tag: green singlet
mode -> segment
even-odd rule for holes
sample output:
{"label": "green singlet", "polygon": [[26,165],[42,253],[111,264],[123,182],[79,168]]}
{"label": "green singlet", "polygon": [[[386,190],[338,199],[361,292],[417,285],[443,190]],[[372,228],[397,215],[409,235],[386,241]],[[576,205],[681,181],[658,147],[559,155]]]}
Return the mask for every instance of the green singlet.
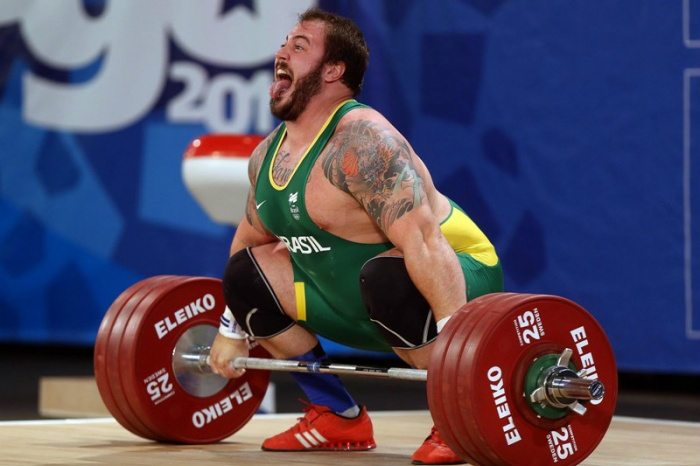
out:
{"label": "green singlet", "polygon": [[[286,133],[286,125],[282,124],[270,145],[259,172],[255,195],[258,216],[267,229],[285,243],[290,254],[294,275],[298,322],[310,330],[332,341],[355,348],[372,351],[391,351],[390,347],[370,320],[361,298],[359,284],[360,270],[367,260],[394,247],[390,242],[373,244],[357,243],[338,237],[319,228],[309,216],[304,202],[307,180],[314,164],[343,116],[352,109],[368,107],[353,100],[349,100],[340,105],[327,121],[299,163],[285,186],[279,186],[272,179],[272,165]],[[468,284],[468,294],[470,298],[489,292],[503,290],[503,279],[499,261],[490,242],[462,211],[453,203],[452,213],[440,226],[459,258]]]}

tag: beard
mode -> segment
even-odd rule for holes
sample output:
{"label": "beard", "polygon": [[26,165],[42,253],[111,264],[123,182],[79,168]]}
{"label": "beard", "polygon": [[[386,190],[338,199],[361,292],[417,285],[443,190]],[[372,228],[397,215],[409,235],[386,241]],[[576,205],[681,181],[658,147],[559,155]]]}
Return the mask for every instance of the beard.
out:
{"label": "beard", "polygon": [[273,116],[283,121],[294,121],[303,113],[312,97],[320,93],[321,89],[321,79],[323,64],[319,62],[319,65],[303,77],[298,80],[288,102],[283,105],[276,102],[276,99],[270,99],[270,109]]}

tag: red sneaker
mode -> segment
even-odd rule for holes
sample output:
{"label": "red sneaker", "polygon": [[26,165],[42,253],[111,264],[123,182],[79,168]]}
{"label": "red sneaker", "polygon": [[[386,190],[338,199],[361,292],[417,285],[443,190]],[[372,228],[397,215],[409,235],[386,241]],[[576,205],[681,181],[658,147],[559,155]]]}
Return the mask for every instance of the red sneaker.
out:
{"label": "red sneaker", "polygon": [[328,407],[311,404],[304,408],[305,417],[298,418],[298,422],[288,430],[265,440],[262,445],[262,449],[268,451],[282,451],[337,450],[350,451],[367,450],[375,448],[376,444],[373,438],[373,426],[364,406],[356,418],[350,419],[339,416],[331,411]]}
{"label": "red sneaker", "polygon": [[427,465],[454,464],[467,463],[457,455],[444,441],[434,425],[429,435],[418,449],[414,453],[411,458],[412,464]]}

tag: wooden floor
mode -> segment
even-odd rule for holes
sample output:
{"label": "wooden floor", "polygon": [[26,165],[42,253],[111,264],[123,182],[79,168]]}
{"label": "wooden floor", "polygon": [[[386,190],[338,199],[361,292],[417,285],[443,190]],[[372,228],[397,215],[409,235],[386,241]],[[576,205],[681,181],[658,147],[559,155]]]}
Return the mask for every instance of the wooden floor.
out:
{"label": "wooden floor", "polygon": [[[26,466],[41,465],[112,465],[149,466],[164,464],[176,466],[237,465],[285,465],[289,464],[351,466],[382,465],[410,465],[410,455],[422,441],[432,423],[428,411],[409,412],[376,412],[372,414],[378,448],[368,452],[345,452],[273,453],[260,451],[260,443],[265,437],[287,428],[295,421],[296,415],[257,415],[239,432],[220,444],[199,446],[164,445],[143,440],[131,434],[110,418],[72,420],[0,422],[0,465]],[[588,466],[652,466],[700,466],[700,423],[649,420],[635,418],[615,417],[607,434],[597,449],[582,464]]]}

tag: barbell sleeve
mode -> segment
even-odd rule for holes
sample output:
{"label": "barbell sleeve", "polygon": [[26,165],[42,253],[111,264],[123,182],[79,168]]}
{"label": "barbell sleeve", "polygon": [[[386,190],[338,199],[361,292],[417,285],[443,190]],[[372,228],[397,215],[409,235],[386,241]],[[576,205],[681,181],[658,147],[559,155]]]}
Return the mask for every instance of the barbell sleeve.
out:
{"label": "barbell sleeve", "polygon": [[552,397],[557,400],[562,399],[598,400],[603,398],[605,391],[603,383],[597,380],[583,378],[569,377],[555,377],[549,382],[547,387]]}

